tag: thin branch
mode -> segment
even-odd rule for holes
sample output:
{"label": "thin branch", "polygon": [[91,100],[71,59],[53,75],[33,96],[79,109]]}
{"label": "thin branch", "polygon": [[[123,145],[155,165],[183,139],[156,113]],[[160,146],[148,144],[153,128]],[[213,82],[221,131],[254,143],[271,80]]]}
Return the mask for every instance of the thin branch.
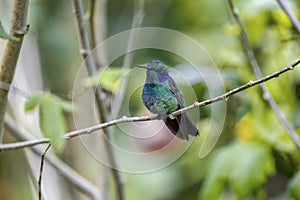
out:
{"label": "thin branch", "polygon": [[[287,67],[279,71],[277,71],[262,78],[254,81],[249,81],[248,83],[227,92],[214,98],[200,102],[196,102],[189,106],[174,112],[168,116],[172,118],[188,111],[196,108],[208,105],[215,103],[219,101],[226,100],[231,96],[252,87],[278,77],[282,74],[288,71],[293,70],[296,66],[300,64],[300,59],[294,63]],[[151,116],[133,117],[127,117],[125,116],[121,118],[86,128],[66,133],[64,136],[65,139],[69,139],[78,136],[86,134],[90,134],[95,131],[109,127],[115,125],[123,123],[132,122],[137,122],[155,120],[160,120],[162,116],[156,115]],[[49,143],[50,140],[43,138],[41,139],[32,140],[27,144],[21,144],[24,142],[18,142],[6,144],[0,144],[0,151],[29,147],[35,145],[43,143]],[[300,140],[297,140],[297,144],[300,144]]]}
{"label": "thin branch", "polygon": [[[135,5],[134,13],[132,21],[131,29],[135,29],[140,27],[142,23],[144,16],[144,0],[136,0]],[[127,51],[131,49],[132,49],[136,42],[136,38],[138,38],[138,33],[136,30],[132,30],[131,32],[130,30],[129,39],[127,45]],[[134,57],[134,52],[130,52],[125,55],[123,65],[122,67],[124,68],[128,68],[132,65],[133,55]]]}
{"label": "thin branch", "polygon": [[[21,48],[24,36],[27,32],[27,24],[28,0],[15,0],[14,3],[13,12],[10,31],[10,35],[11,35],[19,39],[18,41],[12,40],[8,40],[4,52],[0,67],[0,83],[4,83],[10,85],[13,79],[15,68],[17,63]],[[4,122],[4,118],[6,110],[8,90],[4,88],[0,88],[0,143],[2,143],[3,128]]]}
{"label": "thin branch", "polygon": [[265,82],[271,79],[279,77],[282,74],[290,70],[293,70],[299,63],[300,65],[300,60],[297,60],[296,62],[285,68],[279,71],[277,71],[264,77],[257,80],[253,81],[250,80],[248,83],[243,85],[228,92],[224,94],[208,100],[200,102],[196,102],[193,104],[189,106],[174,112],[171,114],[170,115],[171,118],[189,110],[199,107],[205,106],[222,100],[226,100],[231,96],[244,90],[254,86]]}
{"label": "thin branch", "polygon": [[298,31],[299,34],[300,32],[300,23],[298,19],[294,14],[291,9],[290,9],[286,3],[286,1],[282,0],[277,0],[278,3],[282,9],[286,14],[289,18],[292,23],[297,31]]}
{"label": "thin branch", "polygon": [[[76,187],[81,191],[87,194],[91,197],[96,200],[101,199],[102,194],[99,192],[98,188],[89,181],[84,177],[75,171],[74,170],[74,169],[70,167],[53,154],[48,154],[45,158],[46,161],[51,165],[68,181]],[[18,128],[18,124],[8,115],[6,115],[5,120],[5,128],[15,137],[20,140],[33,141],[34,141],[30,133],[29,133],[23,129]],[[31,146],[31,148],[32,152],[39,156],[43,155],[43,149],[39,146]]]}
{"label": "thin branch", "polygon": [[96,68],[94,60],[92,56],[89,56],[91,52],[91,49],[90,42],[86,25],[85,21],[84,12],[81,0],[71,0],[73,5],[73,13],[75,14],[79,35],[80,50],[80,54],[82,55],[85,60],[87,69],[88,69],[90,75],[91,74],[95,74],[96,72]]}
{"label": "thin branch", "polygon": [[[37,140],[33,140],[18,142],[12,143],[11,145],[7,144],[0,144],[0,150],[0,151],[5,150],[12,150],[22,148],[26,146],[34,146],[39,144],[43,144],[50,143],[50,139],[46,138],[42,138]],[[3,148],[2,150],[1,148],[2,146]]]}
{"label": "thin branch", "polygon": [[[129,34],[129,37],[127,45],[127,52],[132,49],[136,43],[136,37],[137,39],[139,33],[136,28],[138,28],[141,26],[144,16],[144,0],[136,0],[135,3],[135,7],[132,21],[131,30]],[[127,86],[128,80],[128,76],[124,76],[122,79],[121,87],[118,93],[118,98],[114,99],[113,106],[114,104],[114,112],[118,115],[122,106],[122,104],[125,94]],[[128,69],[131,65],[132,67],[132,61],[134,57],[135,52],[130,52],[126,54],[124,58],[122,68],[124,69]]]}
{"label": "thin branch", "polygon": [[99,68],[106,65],[107,61],[107,57],[106,53],[105,48],[95,48],[96,46],[106,38],[107,30],[107,0],[91,0],[95,2],[94,3],[91,13],[90,20],[89,18],[91,29],[91,42],[93,50],[96,52],[96,58],[95,56],[97,67]]}
{"label": "thin branch", "polygon": [[[95,75],[97,70],[94,58],[90,53],[91,53],[90,41],[88,37],[88,33],[84,16],[84,13],[81,0],[72,0],[74,11],[76,18],[80,37],[81,51],[82,55],[86,62],[86,67],[90,76]],[[123,184],[120,173],[119,173],[112,146],[110,143],[110,134],[107,128],[102,130],[107,138],[108,139],[104,139],[104,143],[107,153],[108,158],[112,167],[110,167],[111,172],[115,183],[117,196],[119,200],[125,199]],[[103,104],[104,94],[99,86],[95,88],[96,101],[99,113],[100,121],[102,122],[106,122],[107,113],[106,109]]]}
{"label": "thin branch", "polygon": [[[239,27],[241,32],[240,33],[242,43],[246,51],[249,60],[256,75],[256,77],[260,79],[262,75],[261,71],[250,44],[247,34],[239,17],[238,9],[233,4],[232,0],[228,0],[230,8],[235,20]],[[284,115],[280,110],[274,99],[264,83],[260,85],[260,86],[263,92],[263,96],[264,98],[269,104],[274,113],[291,138],[300,149],[300,138],[295,131],[291,126],[287,120]]]}
{"label": "thin branch", "polygon": [[38,182],[38,199],[41,200],[42,200],[42,175],[44,163],[46,154],[48,150],[51,146],[51,144],[48,144],[48,145],[44,151],[41,158],[40,169],[39,177]]}
{"label": "thin branch", "polygon": [[86,13],[86,19],[88,22],[88,26],[90,27],[88,27],[90,31],[91,45],[93,49],[96,45],[94,44],[96,44],[95,33],[93,26],[94,22],[94,14],[95,0],[89,0],[88,7],[88,9]]}

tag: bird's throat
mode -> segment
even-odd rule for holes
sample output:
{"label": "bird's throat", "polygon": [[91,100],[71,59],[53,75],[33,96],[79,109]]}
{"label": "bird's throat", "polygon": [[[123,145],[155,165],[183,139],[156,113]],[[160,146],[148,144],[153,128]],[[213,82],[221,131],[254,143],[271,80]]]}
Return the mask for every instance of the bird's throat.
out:
{"label": "bird's throat", "polygon": [[168,74],[165,74],[157,73],[157,77],[159,81],[159,82],[163,82],[167,81],[169,77]]}

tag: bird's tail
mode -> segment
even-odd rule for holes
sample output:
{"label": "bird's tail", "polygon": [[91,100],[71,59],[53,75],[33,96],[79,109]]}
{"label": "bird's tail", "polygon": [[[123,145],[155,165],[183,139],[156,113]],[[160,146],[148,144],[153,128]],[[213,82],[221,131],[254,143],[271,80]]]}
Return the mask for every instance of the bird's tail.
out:
{"label": "bird's tail", "polygon": [[172,133],[179,138],[184,140],[188,140],[189,139],[189,135],[195,136],[199,135],[199,132],[197,128],[193,123],[188,117],[184,112],[183,114],[176,116],[175,120],[168,117],[165,121],[165,123]]}

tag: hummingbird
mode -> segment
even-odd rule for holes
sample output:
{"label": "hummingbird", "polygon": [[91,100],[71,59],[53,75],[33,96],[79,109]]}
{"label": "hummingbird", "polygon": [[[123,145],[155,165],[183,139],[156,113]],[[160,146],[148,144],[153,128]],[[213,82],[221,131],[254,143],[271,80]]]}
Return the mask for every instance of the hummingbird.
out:
{"label": "hummingbird", "polygon": [[180,90],[173,79],[169,74],[168,68],[162,61],[158,60],[152,60],[145,66],[138,66],[138,67],[147,69],[146,76],[146,80],[143,88],[142,95],[142,99],[144,104],[149,111],[155,114],[165,117],[164,121],[166,125],[173,134],[179,138],[184,140],[188,140],[190,135],[195,136],[199,136],[199,131],[193,123],[188,117],[185,113],[178,115],[173,119],[172,119],[167,115],[186,106],[184,98]]}

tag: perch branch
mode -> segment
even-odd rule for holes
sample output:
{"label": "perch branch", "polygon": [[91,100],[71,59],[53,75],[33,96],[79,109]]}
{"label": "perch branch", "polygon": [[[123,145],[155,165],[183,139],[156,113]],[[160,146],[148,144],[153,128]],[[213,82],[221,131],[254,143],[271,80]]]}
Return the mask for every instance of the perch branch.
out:
{"label": "perch branch", "polygon": [[[23,38],[26,33],[28,28],[27,23],[28,0],[15,0],[14,2],[12,19],[11,22],[10,34],[14,37],[18,38],[18,41],[12,40],[8,40],[6,45],[0,67],[0,83],[10,85],[13,79],[15,68],[17,63],[21,48],[23,40]],[[4,118],[6,110],[8,90],[1,87],[0,90],[0,143],[2,143],[2,133],[4,122]]]}
{"label": "perch branch", "polygon": [[[81,0],[72,0],[73,5],[74,13],[76,17],[77,25],[78,28],[81,47],[81,51],[82,55],[86,62],[86,67],[90,76],[95,75],[97,71],[96,64],[93,56],[91,53],[91,47],[86,24],[84,16],[83,6]],[[116,162],[114,154],[113,149],[110,143],[110,134],[107,128],[102,130],[107,138],[108,139],[104,139],[104,145],[106,149],[108,158],[112,167],[109,168],[111,172],[115,183],[117,196],[119,200],[125,199],[124,191],[123,186],[123,181],[121,180],[121,176],[117,168],[118,168]],[[99,113],[100,121],[105,123],[107,114],[106,113],[106,109],[103,105],[104,94],[99,86],[95,88],[96,101]]]}
{"label": "perch branch", "polygon": [[[299,60],[279,71],[277,71],[262,78],[254,81],[249,81],[248,83],[236,88],[229,91],[228,92],[218,96],[211,99],[200,102],[196,102],[189,106],[174,112],[168,116],[172,117],[176,116],[193,109],[215,103],[219,101],[226,100],[231,96],[235,94],[257,85],[278,77],[282,74],[286,72],[294,69],[300,62],[300,58]],[[78,136],[91,133],[97,130],[103,129],[111,126],[123,123],[131,122],[135,122],[155,120],[159,120],[162,118],[156,114],[152,116],[132,117],[127,117],[125,116],[121,118],[93,126],[86,128],[66,133],[64,136],[65,139],[69,139]],[[18,142],[5,144],[0,144],[0,151],[15,149],[33,146],[39,144],[46,143],[50,143],[50,139],[42,138],[41,139],[31,140],[26,143],[22,142]],[[300,140],[297,140],[297,144],[300,144]]]}
{"label": "perch branch", "polygon": [[[246,50],[247,56],[252,66],[253,70],[255,73],[256,77],[260,79],[262,75],[261,71],[250,44],[247,34],[239,17],[238,10],[234,5],[232,1],[233,0],[228,0],[230,8],[235,20],[239,27],[241,32],[240,33],[242,44]],[[300,138],[295,131],[291,126],[281,111],[273,98],[271,94],[264,83],[263,82],[260,86],[263,93],[264,98],[268,103],[273,111],[275,115],[278,119],[291,138],[300,149]]]}

